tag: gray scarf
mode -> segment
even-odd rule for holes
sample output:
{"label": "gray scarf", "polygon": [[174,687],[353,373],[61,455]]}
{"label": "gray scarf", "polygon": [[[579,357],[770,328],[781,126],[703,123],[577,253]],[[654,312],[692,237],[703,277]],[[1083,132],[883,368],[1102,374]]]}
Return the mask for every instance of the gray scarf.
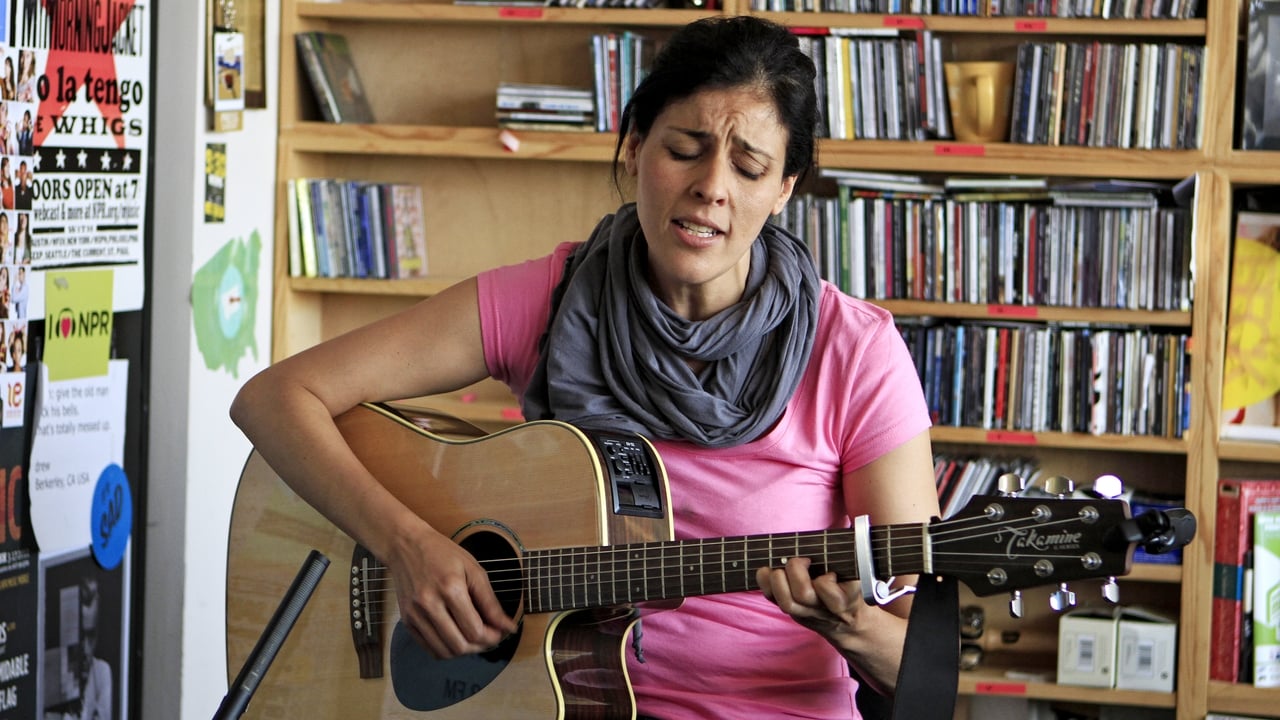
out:
{"label": "gray scarf", "polygon": [[[522,403],[525,419],[558,419],[586,427],[635,432],[666,440],[681,439],[715,449],[745,444],[765,434],[781,416],[806,367],[813,345],[818,312],[819,280],[810,255],[801,240],[767,223],[752,248],[751,268],[742,300],[711,318],[693,322],[680,317],[655,296],[645,277],[647,251],[633,203],[602,219],[587,241],[568,257],[563,278],[553,294],[550,324],[539,342],[539,360]],[[695,375],[684,359],[708,363]]]}

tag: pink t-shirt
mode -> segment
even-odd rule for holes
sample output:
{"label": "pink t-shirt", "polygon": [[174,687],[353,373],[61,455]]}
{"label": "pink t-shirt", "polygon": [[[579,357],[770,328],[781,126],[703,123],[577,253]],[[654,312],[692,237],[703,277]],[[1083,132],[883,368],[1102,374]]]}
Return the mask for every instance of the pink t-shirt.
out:
{"label": "pink t-shirt", "polygon": [[[887,311],[849,297],[824,281],[814,349],[808,366],[781,420],[769,433],[753,442],[729,449],[710,450],[684,442],[654,442],[667,469],[676,539],[718,537],[847,527],[851,523],[841,490],[842,475],[872,461],[930,427],[928,412],[912,361]],[[821,636],[800,626],[756,591],[687,598],[678,610],[647,614],[642,622],[644,664],[628,652],[628,669],[641,714],[672,720],[684,718],[858,718],[854,697],[856,686],[843,659]],[[563,244],[550,256],[480,274],[478,290],[485,357],[491,374],[522,395],[537,363],[537,341],[548,323],[550,298],[573,244]]]}

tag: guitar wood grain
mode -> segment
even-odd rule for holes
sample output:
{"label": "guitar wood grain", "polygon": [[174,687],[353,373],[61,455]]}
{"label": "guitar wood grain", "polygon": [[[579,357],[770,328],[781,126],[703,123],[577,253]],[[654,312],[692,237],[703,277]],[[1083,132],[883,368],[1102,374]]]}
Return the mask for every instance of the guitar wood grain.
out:
{"label": "guitar wood grain", "polygon": [[[361,679],[349,629],[351,578],[347,568],[355,542],[297,497],[255,451],[246,464],[235,499],[228,546],[227,643],[229,681],[238,672],[278,604],[302,560],[313,547],[334,561],[263,679],[245,714],[246,718],[557,718],[632,717],[634,713],[622,655],[633,616],[617,610],[601,619],[599,613],[528,613],[513,660],[486,690],[446,708],[427,712],[409,711],[397,701],[389,677]],[[374,406],[359,406],[337,419],[343,436],[373,475],[409,507],[446,535],[461,532],[477,520],[494,520],[527,549],[606,545],[672,539],[669,520],[613,515],[597,457],[584,434],[563,423],[530,423],[479,438],[450,438],[425,431],[432,423],[402,419]],[[387,637],[398,616],[393,593],[385,593],[383,632]],[[580,685],[558,679],[548,662],[575,677],[595,679]],[[383,667],[390,667],[389,642],[384,642]]]}

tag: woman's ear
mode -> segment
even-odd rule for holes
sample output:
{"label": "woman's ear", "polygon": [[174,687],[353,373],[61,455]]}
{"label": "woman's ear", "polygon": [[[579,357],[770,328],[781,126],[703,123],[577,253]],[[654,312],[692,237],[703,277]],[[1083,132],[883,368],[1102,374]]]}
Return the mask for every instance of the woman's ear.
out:
{"label": "woman's ear", "polygon": [[784,209],[792,194],[798,176],[792,175],[784,178],[779,197],[773,209],[774,216],[779,213]]}
{"label": "woman's ear", "polygon": [[624,146],[623,157],[625,169],[629,177],[636,177],[638,170],[637,155],[641,141],[639,134],[632,132],[628,134]]}

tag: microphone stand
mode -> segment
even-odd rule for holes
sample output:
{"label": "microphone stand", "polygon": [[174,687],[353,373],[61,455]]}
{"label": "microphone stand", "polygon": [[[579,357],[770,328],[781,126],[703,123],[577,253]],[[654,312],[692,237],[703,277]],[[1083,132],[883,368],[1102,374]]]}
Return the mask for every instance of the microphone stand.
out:
{"label": "microphone stand", "polygon": [[235,720],[243,714],[251,698],[316,587],[331,561],[317,550],[312,550],[282,600],[213,717],[213,720]]}

